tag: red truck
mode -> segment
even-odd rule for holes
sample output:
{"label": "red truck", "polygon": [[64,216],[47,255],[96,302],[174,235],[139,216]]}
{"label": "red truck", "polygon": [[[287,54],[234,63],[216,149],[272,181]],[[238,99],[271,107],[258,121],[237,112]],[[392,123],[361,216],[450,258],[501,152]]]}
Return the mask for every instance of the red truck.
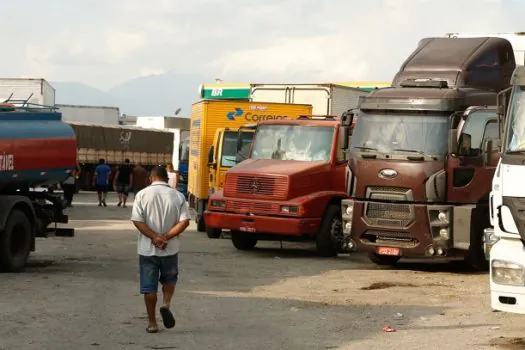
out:
{"label": "red truck", "polygon": [[360,100],[356,114],[360,118],[353,132],[348,155],[348,199],[341,201],[345,234],[350,235],[358,250],[368,253],[371,261],[381,265],[394,265],[402,257],[425,257],[429,258],[462,257],[474,268],[483,269],[488,267],[483,248],[483,230],[489,227],[489,197],[493,176],[500,154],[498,119],[496,107],[498,93],[508,87],[515,63],[512,45],[507,40],[499,38],[428,38],[421,40],[416,50],[408,57],[395,77],[391,87],[375,91]]}
{"label": "red truck", "polygon": [[55,184],[66,179],[77,163],[76,137],[72,128],[62,121],[61,113],[56,112],[54,108],[29,104],[25,101],[21,102],[10,100],[8,104],[0,104],[0,271],[17,272],[23,270],[29,255],[35,248],[37,237],[61,236],[70,237],[74,236],[74,230],[69,228],[56,228],[55,223],[68,223],[68,216],[64,214],[64,201],[59,196],[44,192],[34,191],[35,187]]}
{"label": "red truck", "polygon": [[301,117],[296,120],[276,120],[259,122],[257,126],[249,158],[236,165],[227,172],[223,190],[215,192],[209,199],[208,208],[205,212],[205,222],[212,228],[231,231],[231,241],[238,250],[252,250],[259,240],[284,241],[315,241],[318,253],[322,256],[333,256],[345,250],[347,243],[342,235],[341,200],[346,197],[345,184],[346,154],[343,150],[346,145],[350,128],[343,126],[338,117]]}

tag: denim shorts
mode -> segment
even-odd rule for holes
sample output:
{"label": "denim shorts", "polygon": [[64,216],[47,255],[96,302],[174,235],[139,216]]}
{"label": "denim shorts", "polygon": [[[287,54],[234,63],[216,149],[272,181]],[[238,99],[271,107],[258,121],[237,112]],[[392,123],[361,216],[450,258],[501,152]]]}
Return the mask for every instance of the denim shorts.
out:
{"label": "denim shorts", "polygon": [[147,256],[139,255],[140,286],[140,294],[153,293],[157,293],[159,281],[162,284],[176,284],[178,280],[178,254],[160,257],[158,256]]}
{"label": "denim shorts", "polygon": [[117,183],[115,189],[117,193],[121,193],[128,197],[129,194],[129,189],[130,191],[129,185],[125,184],[123,184]]}

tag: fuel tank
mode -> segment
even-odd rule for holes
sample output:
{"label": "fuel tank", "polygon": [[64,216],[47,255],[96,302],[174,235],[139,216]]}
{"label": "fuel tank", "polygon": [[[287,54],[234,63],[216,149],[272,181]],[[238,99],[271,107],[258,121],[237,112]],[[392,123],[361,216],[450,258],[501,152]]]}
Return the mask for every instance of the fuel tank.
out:
{"label": "fuel tank", "polygon": [[17,109],[13,111],[0,111],[0,194],[23,188],[56,183],[64,180],[75,166],[77,157],[76,138],[72,127],[61,121],[61,113],[55,112],[40,112],[22,111]]}

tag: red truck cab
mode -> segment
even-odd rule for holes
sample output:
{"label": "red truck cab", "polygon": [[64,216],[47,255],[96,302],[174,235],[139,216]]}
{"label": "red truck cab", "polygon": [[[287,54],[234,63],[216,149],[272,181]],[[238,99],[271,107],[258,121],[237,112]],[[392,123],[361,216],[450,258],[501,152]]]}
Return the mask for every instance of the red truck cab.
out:
{"label": "red truck cab", "polygon": [[220,230],[230,230],[233,245],[239,250],[249,250],[254,248],[259,240],[288,241],[315,241],[318,253],[323,256],[333,256],[342,251],[345,243],[342,230],[341,199],[346,198],[345,183],[346,154],[343,150],[348,139],[349,128],[343,126],[337,117],[302,117],[296,120],[273,120],[258,123],[250,155],[248,159],[238,164],[227,172],[223,189],[210,196],[205,217],[205,221],[209,227]]}

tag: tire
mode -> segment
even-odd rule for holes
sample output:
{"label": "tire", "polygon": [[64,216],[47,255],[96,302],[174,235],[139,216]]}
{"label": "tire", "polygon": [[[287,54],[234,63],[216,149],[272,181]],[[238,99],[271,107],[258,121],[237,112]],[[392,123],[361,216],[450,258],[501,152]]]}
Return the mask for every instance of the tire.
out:
{"label": "tire", "polygon": [[374,264],[382,266],[395,266],[400,259],[402,257],[395,256],[391,256],[379,255],[375,253],[369,253],[368,256],[369,258]]}
{"label": "tire", "polygon": [[254,249],[257,243],[257,239],[253,236],[252,235],[237,231],[231,231],[231,239],[233,244],[236,249],[245,251]]}
{"label": "tire", "polygon": [[208,238],[213,239],[217,239],[221,237],[222,231],[221,229],[207,228],[206,229],[206,233]]}
{"label": "tire", "polygon": [[[490,223],[487,219],[482,218],[481,220],[474,223],[475,227],[471,229],[470,243],[468,251],[464,261],[468,267],[476,271],[485,271],[489,270],[489,261],[486,260],[484,251],[483,246],[483,227],[489,227]],[[488,210],[485,215],[488,219]]]}
{"label": "tire", "polygon": [[206,232],[206,228],[204,218],[204,216],[199,216],[201,217],[197,217],[197,231],[200,232]]}
{"label": "tire", "polygon": [[33,239],[32,231],[29,219],[22,211],[14,210],[10,214],[4,231],[0,233],[0,270],[8,272],[19,272],[23,270],[25,266],[30,253]]}
{"label": "tire", "polygon": [[342,228],[342,215],[340,206],[330,205],[325,212],[320,227],[319,231],[316,236],[316,248],[318,255],[325,257],[332,257],[337,256],[338,253],[342,252],[342,247],[344,236]]}

